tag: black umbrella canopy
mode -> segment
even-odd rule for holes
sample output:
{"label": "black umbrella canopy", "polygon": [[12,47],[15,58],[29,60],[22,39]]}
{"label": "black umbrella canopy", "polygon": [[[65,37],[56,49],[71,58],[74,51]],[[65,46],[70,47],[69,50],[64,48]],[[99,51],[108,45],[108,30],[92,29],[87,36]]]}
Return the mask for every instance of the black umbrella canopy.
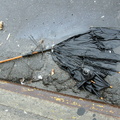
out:
{"label": "black umbrella canopy", "polygon": [[104,80],[107,75],[111,75],[116,72],[118,72],[115,68],[117,64],[117,62],[120,62],[120,55],[115,53],[113,50],[115,48],[119,46],[120,44],[120,30],[115,29],[111,28],[95,27],[97,28],[90,28],[90,30],[86,33],[77,35],[70,38],[54,46],[52,54],[53,58],[54,61],[64,70],[68,72],[71,76],[71,77],[77,81],[77,84],[78,88],[83,88],[92,93],[98,95],[96,96],[101,97],[100,93],[99,92],[104,89],[107,88],[111,87],[109,83],[108,82]]}

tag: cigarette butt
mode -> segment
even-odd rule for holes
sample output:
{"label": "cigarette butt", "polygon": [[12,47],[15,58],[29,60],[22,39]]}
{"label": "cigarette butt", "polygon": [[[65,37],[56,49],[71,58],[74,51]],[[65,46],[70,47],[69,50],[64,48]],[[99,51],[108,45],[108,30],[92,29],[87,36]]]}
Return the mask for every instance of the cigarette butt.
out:
{"label": "cigarette butt", "polygon": [[113,88],[113,86],[110,86],[110,88]]}
{"label": "cigarette butt", "polygon": [[0,30],[4,29],[3,28],[3,21],[0,21]]}
{"label": "cigarette butt", "polygon": [[119,73],[120,75],[120,72],[116,72]]}
{"label": "cigarette butt", "polygon": [[105,98],[101,97],[99,98],[102,100]]}
{"label": "cigarette butt", "polygon": [[92,83],[96,83],[92,80],[91,81]]}
{"label": "cigarette butt", "polygon": [[51,75],[54,75],[55,74],[55,70],[53,68],[51,71]]}

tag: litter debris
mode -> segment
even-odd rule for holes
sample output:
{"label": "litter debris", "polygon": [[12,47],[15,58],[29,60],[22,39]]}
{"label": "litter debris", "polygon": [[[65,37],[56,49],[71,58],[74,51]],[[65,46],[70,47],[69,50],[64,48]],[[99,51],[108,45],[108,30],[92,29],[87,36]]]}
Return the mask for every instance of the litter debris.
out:
{"label": "litter debris", "polygon": [[3,21],[0,21],[0,30],[4,29],[3,28]]}
{"label": "litter debris", "polygon": [[104,16],[104,15],[100,17],[102,18],[106,17]]}
{"label": "litter debris", "polygon": [[113,86],[110,86],[110,88],[113,88]]}
{"label": "litter debris", "polygon": [[24,84],[25,79],[23,77],[21,80],[20,78],[20,82],[23,86],[25,83]]}
{"label": "litter debris", "polygon": [[55,74],[55,70],[53,68],[51,71],[51,76]]}
{"label": "litter debris", "polygon": [[26,110],[25,112],[24,110],[24,114],[27,114]]}
{"label": "litter debris", "polygon": [[41,75],[38,75],[38,79],[40,80],[43,79]]}
{"label": "litter debris", "polygon": [[11,34],[9,33],[6,39],[7,41],[9,39]]}

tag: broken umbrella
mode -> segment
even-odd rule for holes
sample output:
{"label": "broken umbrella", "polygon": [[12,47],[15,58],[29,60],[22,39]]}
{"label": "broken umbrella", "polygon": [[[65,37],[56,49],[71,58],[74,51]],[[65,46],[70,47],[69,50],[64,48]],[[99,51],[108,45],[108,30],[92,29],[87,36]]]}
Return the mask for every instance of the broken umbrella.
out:
{"label": "broken umbrella", "polygon": [[60,68],[68,72],[73,79],[77,81],[77,87],[79,88],[83,88],[92,93],[97,95],[98,97],[102,98],[100,92],[103,89],[112,87],[105,79],[107,75],[111,75],[114,73],[120,73],[115,69],[118,62],[120,62],[120,55],[116,53],[112,50],[120,45],[120,30],[109,28],[99,27],[95,27],[97,28],[91,28],[88,32],[74,36],[64,41],[57,44],[52,48],[41,51],[41,50],[33,52],[28,53],[22,56],[20,56],[1,61],[0,62],[1,63],[9,61],[20,58],[25,57],[31,56],[31,55],[48,51],[52,50],[51,54],[53,58],[53,60],[57,63]]}

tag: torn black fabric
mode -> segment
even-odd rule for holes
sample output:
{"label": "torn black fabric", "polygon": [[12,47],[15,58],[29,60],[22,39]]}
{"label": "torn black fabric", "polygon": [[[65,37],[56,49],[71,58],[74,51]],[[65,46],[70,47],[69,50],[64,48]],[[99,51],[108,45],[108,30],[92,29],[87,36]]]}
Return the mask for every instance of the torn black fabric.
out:
{"label": "torn black fabric", "polygon": [[77,35],[70,38],[54,46],[52,54],[53,59],[60,67],[61,68],[69,73],[73,79],[74,79],[78,82],[77,84],[78,88],[83,88],[92,93],[97,95],[97,96],[101,97],[100,93],[99,92],[104,89],[110,87],[110,84],[106,81],[104,80],[107,75],[111,75],[116,72],[117,72],[115,68],[116,68],[117,62],[120,62],[120,55],[115,53],[113,50],[115,48],[119,46],[120,44],[120,30],[107,28],[99,27],[95,28],[90,28],[90,30],[86,33]]}

